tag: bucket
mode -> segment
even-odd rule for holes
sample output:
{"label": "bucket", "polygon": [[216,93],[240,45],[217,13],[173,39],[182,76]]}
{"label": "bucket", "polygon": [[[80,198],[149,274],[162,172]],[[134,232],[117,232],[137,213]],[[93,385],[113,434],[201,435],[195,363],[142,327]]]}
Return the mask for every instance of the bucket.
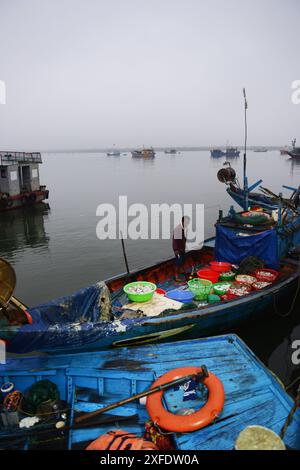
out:
{"label": "bucket", "polygon": [[189,281],[188,280],[188,285],[190,290],[194,295],[195,296],[195,300],[207,300],[209,294],[210,294],[212,286],[212,282],[208,280],[196,278]]}

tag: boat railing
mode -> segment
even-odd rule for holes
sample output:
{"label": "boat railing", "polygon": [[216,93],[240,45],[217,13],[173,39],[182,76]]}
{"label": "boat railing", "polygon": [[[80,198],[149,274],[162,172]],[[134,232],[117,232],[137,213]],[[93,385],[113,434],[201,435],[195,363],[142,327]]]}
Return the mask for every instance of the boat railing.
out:
{"label": "boat railing", "polygon": [[0,152],[0,165],[4,165],[20,163],[42,163],[41,153],[37,152]]}

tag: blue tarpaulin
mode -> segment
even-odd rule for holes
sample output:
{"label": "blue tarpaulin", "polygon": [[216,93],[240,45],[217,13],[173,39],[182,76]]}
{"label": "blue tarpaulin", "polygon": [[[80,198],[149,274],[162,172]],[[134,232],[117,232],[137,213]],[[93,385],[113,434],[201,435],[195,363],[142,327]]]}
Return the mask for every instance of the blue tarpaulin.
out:
{"label": "blue tarpaulin", "polygon": [[233,264],[239,264],[244,259],[249,256],[255,256],[261,258],[264,262],[266,267],[276,269],[279,267],[278,247],[278,239],[276,231],[272,229],[257,233],[246,233],[239,232],[221,225],[217,223],[216,228],[215,259],[218,261],[224,261]]}

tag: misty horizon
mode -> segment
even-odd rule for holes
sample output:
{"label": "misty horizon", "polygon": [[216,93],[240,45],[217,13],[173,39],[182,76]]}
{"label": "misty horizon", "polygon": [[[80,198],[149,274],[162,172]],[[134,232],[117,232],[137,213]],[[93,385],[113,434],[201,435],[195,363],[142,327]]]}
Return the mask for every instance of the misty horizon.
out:
{"label": "misty horizon", "polygon": [[292,83],[300,78],[297,49],[300,6],[298,0],[251,0],[174,1],[102,0],[43,0],[0,0],[0,78],[6,85],[6,104],[0,104],[0,148],[4,150],[40,150],[44,151],[122,148],[129,149],[145,146],[162,147],[204,147],[233,145],[242,147],[244,139],[244,108],[242,88],[246,87],[248,102],[248,146],[276,146],[289,145],[293,137],[300,139],[299,125],[300,105],[292,102]]}

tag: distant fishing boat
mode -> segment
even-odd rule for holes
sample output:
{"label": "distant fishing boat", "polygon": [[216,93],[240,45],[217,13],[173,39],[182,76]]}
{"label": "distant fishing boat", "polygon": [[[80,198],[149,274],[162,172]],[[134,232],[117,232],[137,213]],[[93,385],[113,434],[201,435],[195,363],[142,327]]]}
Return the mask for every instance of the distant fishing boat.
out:
{"label": "distant fishing boat", "polygon": [[256,147],[254,150],[254,152],[266,152],[269,150],[265,147]]}
{"label": "distant fishing boat", "polygon": [[[112,350],[81,354],[57,356],[30,356],[16,359],[8,357],[6,365],[0,365],[0,385],[3,390],[9,390],[0,417],[7,424],[0,428],[1,449],[35,449],[39,446],[60,444],[60,448],[72,450],[84,449],[101,436],[117,428],[133,434],[131,441],[126,445],[130,447],[135,438],[143,438],[153,411],[154,401],[159,402],[160,398],[151,395],[143,402],[136,399],[120,406],[120,401],[148,391],[155,381],[166,373],[180,377],[184,377],[192,371],[208,371],[207,376],[198,383],[192,378],[164,392],[164,405],[169,414],[167,427],[179,426],[183,428],[192,426],[198,410],[204,417],[210,413],[210,400],[221,402],[217,412],[214,408],[213,421],[207,426],[204,421],[197,425],[192,432],[168,432],[168,445],[175,450],[233,450],[239,435],[246,427],[255,425],[262,426],[279,435],[293,406],[293,402],[276,377],[255,356],[242,340],[233,334],[205,339],[126,348],[116,351]],[[286,448],[300,450],[300,410],[295,411],[283,439]],[[38,422],[28,429],[19,427],[20,419],[38,415]],[[92,418],[88,414],[118,402],[119,406],[110,411]],[[157,410],[156,419],[163,430],[164,416]],[[189,409],[193,410],[193,415],[185,416]],[[209,397],[205,385],[210,387]],[[167,379],[162,377],[161,382],[165,383]],[[85,421],[79,421],[84,415]],[[5,408],[10,405],[10,412]]]}
{"label": "distant fishing boat", "polygon": [[289,150],[289,148],[287,147],[280,149],[280,154],[283,155],[287,155]]}
{"label": "distant fishing boat", "polygon": [[163,152],[166,154],[176,154],[177,152],[177,150],[173,148],[169,149],[167,149]]}
{"label": "distant fishing boat", "polygon": [[288,155],[289,155],[293,158],[297,159],[300,158],[300,147],[296,147],[295,144],[296,144],[296,140],[295,138],[292,142],[292,149],[287,151]]}
{"label": "distant fishing boat", "polygon": [[236,148],[238,147],[234,147],[228,146],[230,147],[226,147],[226,149],[225,154],[226,158],[230,158],[239,157],[240,153],[240,151]]}
{"label": "distant fishing boat", "polygon": [[211,152],[211,157],[215,158],[219,158],[224,156],[227,154],[221,149],[217,148],[213,148],[212,150],[211,148],[210,154]]}
{"label": "distant fishing boat", "polygon": [[294,147],[293,150],[287,152],[292,158],[296,158],[296,159],[300,158],[300,147]]}
{"label": "distant fishing boat", "polygon": [[42,162],[41,153],[37,152],[2,152],[0,154],[0,212],[28,206],[39,203],[49,198],[49,192],[45,185],[40,185],[39,172],[39,166]]}
{"label": "distant fishing boat", "polygon": [[133,158],[151,158],[155,157],[155,152],[153,148],[146,148],[139,150],[135,150],[131,152]]}
{"label": "distant fishing boat", "polygon": [[120,156],[121,154],[121,152],[117,150],[113,150],[115,151],[111,151],[107,152],[107,156]]}

